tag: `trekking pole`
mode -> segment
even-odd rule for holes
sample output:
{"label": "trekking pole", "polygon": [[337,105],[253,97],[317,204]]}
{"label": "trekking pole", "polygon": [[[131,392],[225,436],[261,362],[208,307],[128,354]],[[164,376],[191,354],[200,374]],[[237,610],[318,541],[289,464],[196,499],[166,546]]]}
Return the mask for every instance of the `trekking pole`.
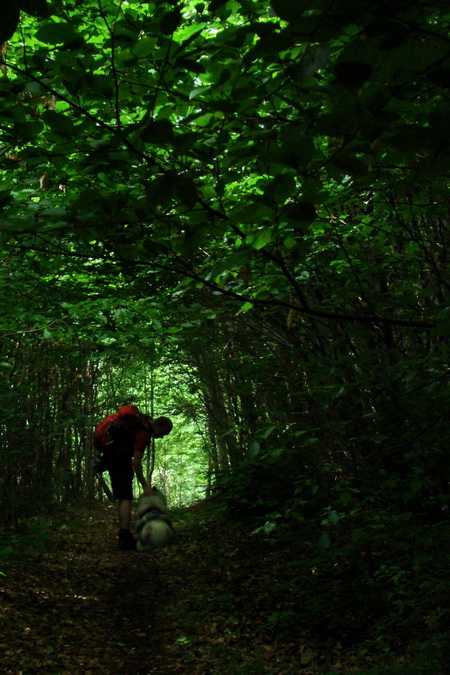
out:
{"label": "trekking pole", "polygon": [[147,482],[151,487],[153,473],[155,464],[155,440],[153,436],[152,435],[150,446],[150,464],[148,468]]}
{"label": "trekking pole", "polygon": [[102,474],[97,473],[96,475],[99,483],[105,493],[107,497],[110,502],[114,502],[115,500],[112,492],[105,480]]}
{"label": "trekking pole", "polygon": [[[154,471],[155,463],[155,440],[153,435],[151,438],[149,453],[150,453],[150,465],[148,471],[147,482],[151,487],[152,481],[152,476]],[[154,420],[154,402],[155,380],[155,375],[153,366],[153,362],[150,372],[150,411],[151,419]]]}

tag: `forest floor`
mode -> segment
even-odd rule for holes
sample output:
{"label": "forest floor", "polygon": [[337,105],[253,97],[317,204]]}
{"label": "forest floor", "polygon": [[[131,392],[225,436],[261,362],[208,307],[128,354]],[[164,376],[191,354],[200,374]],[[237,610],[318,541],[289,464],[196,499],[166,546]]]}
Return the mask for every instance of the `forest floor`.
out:
{"label": "forest floor", "polygon": [[419,671],[381,665],[378,659],[371,662],[366,650],[344,650],[331,640],[327,651],[327,635],[316,641],[302,636],[302,630],[283,630],[283,616],[287,627],[296,623],[292,618],[297,609],[289,593],[295,574],[295,561],[299,554],[290,544],[271,546],[263,539],[198,505],[187,510],[175,522],[179,538],[174,546],[151,553],[118,551],[115,507],[108,505],[96,505],[89,508],[62,509],[57,524],[50,533],[43,522],[37,521],[34,538],[18,539],[0,562],[0,673],[19,675],[46,673],[56,675],[161,675],[174,673],[200,675],[334,675],[340,673],[408,674]]}

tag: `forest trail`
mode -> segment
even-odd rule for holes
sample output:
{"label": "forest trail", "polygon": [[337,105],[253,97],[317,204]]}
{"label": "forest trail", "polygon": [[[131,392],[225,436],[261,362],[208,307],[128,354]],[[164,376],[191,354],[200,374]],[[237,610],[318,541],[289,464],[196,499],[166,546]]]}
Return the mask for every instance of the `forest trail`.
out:
{"label": "forest trail", "polygon": [[[282,552],[269,560],[270,552],[247,533],[236,533],[232,526],[197,513],[175,524],[180,538],[176,545],[153,553],[121,552],[116,548],[115,506],[97,505],[81,515],[67,513],[40,552],[24,547],[0,564],[0,615],[1,619],[0,672],[17,675],[48,673],[53,675],[140,674],[190,673],[205,675],[266,673],[288,675],[319,673],[310,654],[294,640],[285,639],[279,645],[267,627],[274,587],[266,573],[276,574],[285,566]],[[239,538],[245,538],[251,542],[251,548]]]}

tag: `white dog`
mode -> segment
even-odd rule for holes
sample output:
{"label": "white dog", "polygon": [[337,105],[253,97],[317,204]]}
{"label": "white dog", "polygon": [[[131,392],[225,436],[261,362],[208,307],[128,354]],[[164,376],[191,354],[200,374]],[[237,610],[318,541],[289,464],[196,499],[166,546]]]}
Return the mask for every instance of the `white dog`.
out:
{"label": "white dog", "polygon": [[137,551],[147,551],[166,546],[173,542],[175,538],[174,530],[168,515],[167,501],[164,494],[156,488],[153,488],[153,494],[149,495],[144,494],[139,497],[137,509],[138,518],[136,523],[137,543]]}

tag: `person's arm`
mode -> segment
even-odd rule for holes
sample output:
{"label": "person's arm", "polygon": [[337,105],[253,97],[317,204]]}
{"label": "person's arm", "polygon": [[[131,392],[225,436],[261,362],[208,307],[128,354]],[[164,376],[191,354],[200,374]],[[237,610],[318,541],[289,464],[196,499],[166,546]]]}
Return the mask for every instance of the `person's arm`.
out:
{"label": "person's arm", "polygon": [[152,488],[148,485],[144,475],[142,464],[142,460],[146,448],[149,444],[151,439],[150,433],[144,429],[139,429],[135,436],[133,460],[133,469],[136,477],[142,487],[145,494],[152,494]]}
{"label": "person's arm", "polygon": [[135,450],[133,457],[133,468],[135,475],[143,490],[145,494],[152,494],[152,488],[148,485],[143,472],[142,460],[144,453],[143,451],[139,451]]}

